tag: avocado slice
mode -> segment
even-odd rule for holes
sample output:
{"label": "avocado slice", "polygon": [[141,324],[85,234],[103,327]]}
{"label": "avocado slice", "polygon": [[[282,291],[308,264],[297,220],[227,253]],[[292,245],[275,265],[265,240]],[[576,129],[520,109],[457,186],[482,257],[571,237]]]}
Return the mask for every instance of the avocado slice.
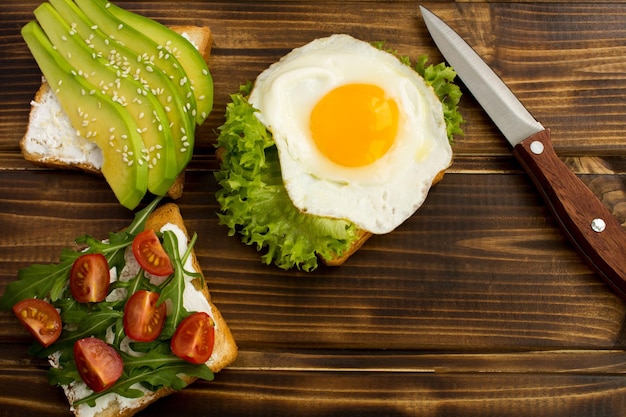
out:
{"label": "avocado slice", "polygon": [[136,124],[143,141],[142,158],[148,166],[148,191],[155,195],[164,196],[175,181],[178,174],[171,131],[167,115],[163,107],[152,93],[141,94],[142,85],[127,74],[123,74],[117,71],[110,65],[108,60],[94,53],[88,46],[63,19],[49,3],[43,3],[34,12],[39,23],[58,52],[67,59],[77,73],[83,74],[91,84],[126,108]]}
{"label": "avocado slice", "polygon": [[101,4],[95,0],[74,0],[74,2],[93,23],[111,39],[120,43],[138,55],[141,60],[150,62],[153,66],[165,72],[172,80],[180,95],[186,100],[185,107],[190,118],[195,121],[195,114],[196,108],[195,97],[191,90],[191,83],[182,66],[172,54],[164,53],[162,46],[158,44],[141,31],[123,22],[113,15]]}
{"label": "avocado slice", "polygon": [[21,33],[50,86],[59,100],[62,107],[81,136],[96,143],[103,151],[103,163],[101,171],[120,203],[131,210],[137,207],[147,190],[147,164],[142,163],[140,156],[143,143],[137,130],[137,126],[126,110],[96,89],[81,75],[74,72],[72,66],[58,53],[36,21],[31,21],[23,27]]}
{"label": "avocado slice", "polygon": [[150,61],[144,60],[136,53],[114,39],[103,33],[95,23],[89,19],[79,7],[70,0],[48,0],[70,26],[88,45],[94,52],[109,60],[111,66],[117,70],[130,75],[144,86],[144,94],[151,93],[155,95],[167,113],[173,138],[178,173],[182,172],[192,157],[195,131],[195,125],[187,110],[186,101],[178,92],[176,87],[170,77],[162,71],[154,70],[154,66]]}
{"label": "avocado slice", "polygon": [[199,126],[204,122],[212,110],[213,102],[213,80],[207,64],[198,50],[182,35],[153,20],[122,8],[106,0],[97,0],[111,13],[127,25],[140,29],[142,33],[155,41],[164,49],[175,56],[181,64],[191,83],[191,87],[196,101],[196,122]]}

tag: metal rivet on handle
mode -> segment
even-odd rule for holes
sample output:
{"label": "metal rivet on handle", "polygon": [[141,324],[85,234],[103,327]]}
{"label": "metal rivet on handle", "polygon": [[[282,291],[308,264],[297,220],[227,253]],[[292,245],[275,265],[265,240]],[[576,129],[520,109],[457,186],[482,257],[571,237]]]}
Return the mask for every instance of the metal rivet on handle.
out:
{"label": "metal rivet on handle", "polygon": [[600,218],[597,218],[592,220],[591,225],[592,230],[599,233],[604,231],[606,227],[606,224],[604,220]]}
{"label": "metal rivet on handle", "polygon": [[537,155],[541,154],[544,150],[544,146],[542,142],[538,141],[533,141],[532,143],[531,141],[530,148],[531,152]]}

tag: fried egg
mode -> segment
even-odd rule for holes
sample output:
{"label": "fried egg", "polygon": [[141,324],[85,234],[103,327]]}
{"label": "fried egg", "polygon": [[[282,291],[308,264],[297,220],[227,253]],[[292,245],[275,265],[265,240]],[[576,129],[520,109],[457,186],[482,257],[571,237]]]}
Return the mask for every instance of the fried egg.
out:
{"label": "fried egg", "polygon": [[419,74],[390,54],[348,35],[339,34],[315,40],[291,52],[258,75],[248,101],[257,111],[257,117],[272,134],[278,151],[284,185],[292,202],[301,212],[351,221],[361,228],[375,234],[388,233],[400,225],[422,205],[435,177],[452,163],[452,152],[447,136],[442,105],[435,93]]}

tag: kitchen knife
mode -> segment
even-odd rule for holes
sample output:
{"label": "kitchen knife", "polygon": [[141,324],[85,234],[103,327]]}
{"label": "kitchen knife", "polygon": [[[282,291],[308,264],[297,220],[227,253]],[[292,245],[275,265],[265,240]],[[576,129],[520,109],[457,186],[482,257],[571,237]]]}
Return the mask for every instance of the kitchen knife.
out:
{"label": "kitchen knife", "polygon": [[585,185],[557,156],[551,144],[550,131],[537,122],[499,77],[457,33],[429,10],[420,5],[421,13],[435,44],[463,82],[513,147],[513,153],[542,195],[552,213],[569,239],[589,264],[620,297],[626,300],[626,231],[596,196]]}

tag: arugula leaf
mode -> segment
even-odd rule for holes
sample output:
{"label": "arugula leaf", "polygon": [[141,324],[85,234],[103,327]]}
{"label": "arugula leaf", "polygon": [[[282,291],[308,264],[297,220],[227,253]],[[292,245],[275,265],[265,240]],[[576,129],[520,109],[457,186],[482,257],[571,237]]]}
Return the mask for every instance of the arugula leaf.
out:
{"label": "arugula leaf", "polygon": [[71,350],[77,340],[93,336],[101,339],[105,339],[106,332],[107,328],[114,325],[118,319],[123,317],[123,312],[105,308],[101,311],[94,311],[84,315],[83,320],[76,325],[76,329],[69,330],[64,328],[60,338],[48,348],[44,348],[37,344],[33,345],[29,351],[32,355],[45,358],[58,351],[62,351],[65,349]]}
{"label": "arugula leaf", "polygon": [[12,282],[7,285],[6,290],[0,301],[0,309],[5,310],[9,310],[19,301],[30,298],[37,298],[41,299],[50,298],[58,299],[60,293],[67,282],[68,276],[73,263],[73,259],[66,259],[63,263],[57,264],[41,265],[37,264],[21,270],[18,273],[18,280]]}
{"label": "arugula leaf", "polygon": [[[146,355],[139,357],[135,357],[122,353],[124,364],[124,371],[126,375],[113,385],[107,392],[114,392],[125,397],[132,398],[142,397],[143,391],[132,387],[138,384],[153,391],[165,386],[178,390],[186,387],[188,383],[182,376],[198,377],[209,381],[213,380],[214,376],[211,370],[203,364],[195,365],[177,358],[173,358],[167,342],[161,342],[158,346],[151,350]],[[96,400],[101,394],[95,393],[75,402],[74,405],[85,403],[94,406]]]}
{"label": "arugula leaf", "polygon": [[176,235],[170,231],[165,231],[163,235],[163,247],[173,263],[174,271],[173,275],[165,284],[160,294],[159,303],[165,302],[167,299],[171,300],[171,309],[166,317],[163,329],[160,336],[161,339],[170,339],[173,335],[179,323],[190,314],[183,306],[183,294],[185,286],[184,267],[178,251],[178,241]]}

